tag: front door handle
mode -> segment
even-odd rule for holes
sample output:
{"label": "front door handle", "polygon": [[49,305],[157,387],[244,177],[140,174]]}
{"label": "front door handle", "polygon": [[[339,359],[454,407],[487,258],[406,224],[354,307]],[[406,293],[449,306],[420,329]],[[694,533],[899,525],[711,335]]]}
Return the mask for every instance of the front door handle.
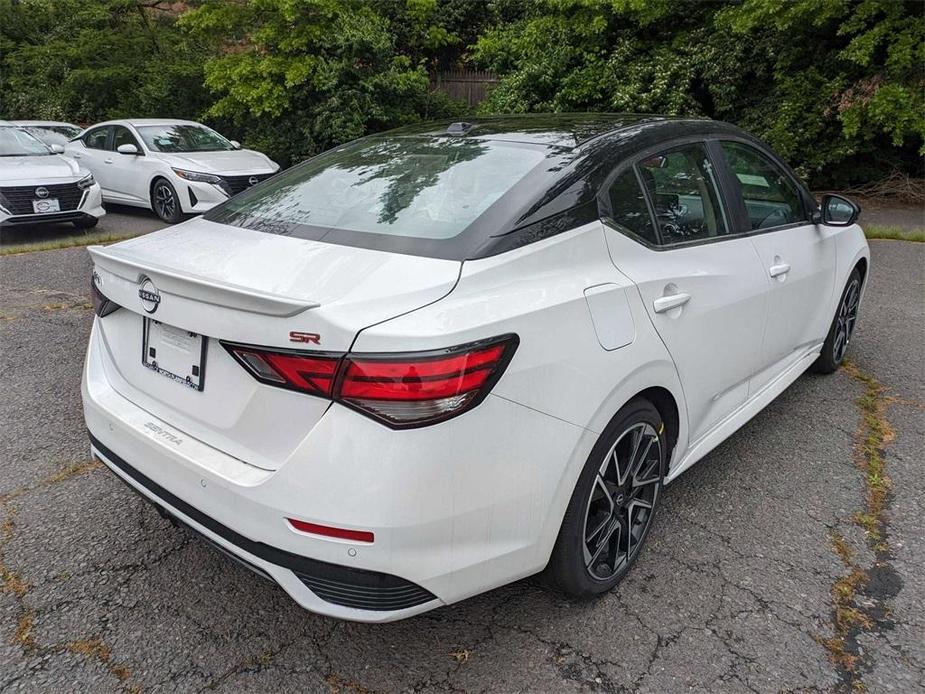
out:
{"label": "front door handle", "polygon": [[113,162],[114,161],[110,158],[111,159],[106,159],[105,162],[107,164],[112,164]]}
{"label": "front door handle", "polygon": [[74,154],[69,155],[76,159],[80,159],[81,157],[82,156],[78,153],[74,153]]}
{"label": "front door handle", "polygon": [[769,273],[772,278],[775,278],[788,273],[791,268],[790,264],[781,262],[777,264],[773,265],[769,268]]}
{"label": "front door handle", "polygon": [[688,293],[677,293],[668,296],[664,296],[654,300],[653,304],[655,313],[662,313],[684,305],[692,298]]}

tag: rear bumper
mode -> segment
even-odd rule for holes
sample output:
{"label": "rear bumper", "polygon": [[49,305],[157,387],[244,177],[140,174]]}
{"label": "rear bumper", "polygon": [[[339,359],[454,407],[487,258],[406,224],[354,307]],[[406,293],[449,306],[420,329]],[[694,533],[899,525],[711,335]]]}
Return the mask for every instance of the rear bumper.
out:
{"label": "rear bumper", "polygon": [[92,453],[144,498],[169,515],[182,522],[265,578],[275,580],[282,569],[293,574],[308,588],[330,604],[366,611],[389,613],[395,618],[414,613],[418,607],[430,608],[439,604],[436,597],[423,588],[403,579],[386,574],[340,566],[298,555],[248,538],[204,514],[138,471],[90,434]]}
{"label": "rear bumper", "polygon": [[[474,410],[445,424],[398,433],[346,408],[332,405],[289,458],[275,470],[260,469],[218,450],[140,408],[114,389],[106,369],[113,369],[96,323],[92,331],[82,385],[85,417],[95,455],[138,492],[221,548],[276,582],[306,609],[338,618],[371,622],[395,621],[473,595],[540,571],[548,560],[574,480],[569,471],[579,469],[593,440],[584,430],[503,399],[491,396]],[[287,518],[375,533],[373,544],[298,533],[286,522]]]}

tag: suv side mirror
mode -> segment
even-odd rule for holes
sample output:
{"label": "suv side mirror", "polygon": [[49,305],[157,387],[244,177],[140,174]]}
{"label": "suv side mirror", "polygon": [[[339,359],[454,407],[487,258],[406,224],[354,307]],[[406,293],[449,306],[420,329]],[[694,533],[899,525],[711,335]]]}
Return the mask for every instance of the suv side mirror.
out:
{"label": "suv side mirror", "polygon": [[128,155],[138,155],[139,153],[138,148],[133,144],[122,144],[117,147],[117,152],[121,154]]}
{"label": "suv side mirror", "polygon": [[241,143],[235,140],[230,140],[230,143],[235,150],[240,150],[242,147]]}
{"label": "suv side mirror", "polygon": [[850,226],[856,222],[861,211],[859,206],[847,198],[836,194],[827,194],[822,197],[821,203],[822,223],[832,226]]}

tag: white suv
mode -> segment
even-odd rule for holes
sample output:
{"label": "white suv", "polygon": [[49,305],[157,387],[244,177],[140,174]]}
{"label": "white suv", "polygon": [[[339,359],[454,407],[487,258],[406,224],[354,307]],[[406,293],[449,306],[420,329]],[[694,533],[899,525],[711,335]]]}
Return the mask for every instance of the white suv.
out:
{"label": "white suv", "polygon": [[241,148],[239,143],[229,140],[206,126],[191,121],[156,119],[132,119],[106,122],[91,126],[66,146],[67,152],[94,173],[102,188],[104,201],[152,209],[164,222],[173,223],[181,221],[184,215],[202,213],[256,183],[266,179],[279,169],[278,165],[262,153]]}
{"label": "white suv", "polygon": [[92,174],[80,167],[76,161],[61,154],[64,150],[60,145],[46,145],[21,128],[5,121],[0,121],[0,227],[49,223],[69,222],[81,229],[92,228],[105,213],[101,205],[101,191]]}

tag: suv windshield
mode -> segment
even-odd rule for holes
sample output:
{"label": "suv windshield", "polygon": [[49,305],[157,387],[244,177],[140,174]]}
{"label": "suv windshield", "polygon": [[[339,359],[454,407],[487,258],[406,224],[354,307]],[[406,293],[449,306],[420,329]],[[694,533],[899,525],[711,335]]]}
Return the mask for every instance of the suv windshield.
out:
{"label": "suv windshield", "polygon": [[53,155],[53,153],[46,145],[19,127],[0,126],[0,156],[5,157]]}
{"label": "suv windshield", "polygon": [[136,128],[149,149],[156,152],[172,153],[183,152],[227,151],[234,149],[231,142],[215,131],[202,125],[180,124],[172,125],[140,126]]}
{"label": "suv windshield", "polygon": [[64,145],[82,132],[81,128],[75,126],[63,125],[44,125],[42,126],[23,126],[23,128],[38,139],[47,144],[59,144]]}
{"label": "suv windshield", "polygon": [[414,240],[443,241],[455,238],[547,156],[547,148],[504,142],[457,138],[425,139],[397,137],[393,138],[368,138],[336,149],[309,160],[229,200],[206,215],[206,219],[265,232],[337,242],[344,240],[345,234],[360,232],[373,241],[371,247],[395,247],[387,241],[394,238],[405,249]]}

